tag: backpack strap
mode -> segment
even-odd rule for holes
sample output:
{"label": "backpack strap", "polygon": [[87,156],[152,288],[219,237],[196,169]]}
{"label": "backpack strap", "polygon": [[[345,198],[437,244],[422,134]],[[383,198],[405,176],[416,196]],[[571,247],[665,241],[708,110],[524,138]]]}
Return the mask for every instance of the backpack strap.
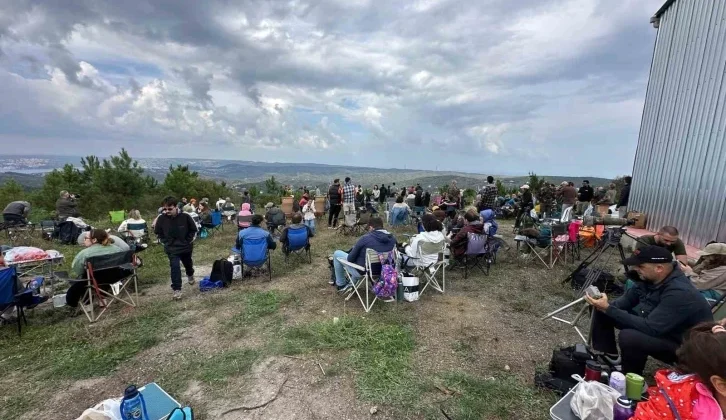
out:
{"label": "backpack strap", "polygon": [[660,392],[664,397],[664,398],[669,406],[671,411],[674,416],[675,420],[682,420],[682,418],[678,412],[676,405],[661,386],[659,386],[659,390]]}

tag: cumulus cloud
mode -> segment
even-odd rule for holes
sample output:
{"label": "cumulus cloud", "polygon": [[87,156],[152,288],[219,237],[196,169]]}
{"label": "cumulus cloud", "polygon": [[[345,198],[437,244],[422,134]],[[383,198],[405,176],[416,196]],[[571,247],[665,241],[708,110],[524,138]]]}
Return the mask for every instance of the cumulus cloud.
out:
{"label": "cumulus cloud", "polygon": [[[647,20],[661,0],[494,0],[464,4],[453,0],[415,0],[402,2],[342,1],[333,0],[281,2],[251,0],[239,3],[187,0],[66,2],[19,0],[0,5],[0,142],[8,144],[18,138],[33,139],[28,151],[40,151],[62,139],[66,153],[108,152],[109,148],[124,146],[139,156],[194,156],[266,160],[310,160],[319,162],[490,171],[558,173],[560,166],[541,157],[574,153],[572,170],[590,173],[589,156],[600,149],[582,145],[583,132],[634,152],[654,33]],[[627,159],[599,173],[610,176],[630,169]],[[408,152],[417,162],[402,162]]]}

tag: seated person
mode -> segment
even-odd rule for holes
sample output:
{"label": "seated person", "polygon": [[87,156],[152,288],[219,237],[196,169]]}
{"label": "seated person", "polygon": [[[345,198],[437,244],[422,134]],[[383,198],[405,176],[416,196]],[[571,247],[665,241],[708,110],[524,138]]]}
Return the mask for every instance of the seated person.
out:
{"label": "seated person", "polygon": [[27,224],[27,219],[30,213],[31,209],[30,203],[26,201],[15,201],[8,204],[4,209],[3,214],[4,222],[10,224],[20,224],[22,225]]}
{"label": "seated person", "polygon": [[[113,245],[107,232],[101,229],[94,229],[84,233],[84,244],[85,248],[74,257],[69,274],[71,278],[77,279],[86,278],[86,269],[85,265],[88,258],[97,256],[123,252],[119,247]],[[79,301],[85,292],[87,285],[85,282],[73,283],[66,293],[66,302],[69,307],[77,307]],[[116,270],[103,270],[102,278],[97,277],[96,280],[100,283],[107,285],[114,283],[125,276],[125,273],[118,272],[110,273]]]}
{"label": "seated person", "polygon": [[446,218],[446,212],[443,210],[438,206],[433,206],[432,208],[432,212],[433,214],[439,222],[443,224]]}
{"label": "seated person", "polygon": [[395,203],[392,207],[390,213],[390,219],[389,221],[391,225],[399,225],[405,223],[406,218],[410,214],[411,210],[407,203],[403,203],[403,196],[399,195],[396,199]]}
{"label": "seated person", "polygon": [[240,211],[239,211],[237,220],[239,229],[245,229],[250,227],[251,222],[250,222],[252,214],[250,204],[248,203],[242,203]]}
{"label": "seated person", "polygon": [[[623,296],[610,303],[606,295],[597,300],[585,295],[586,301],[594,307],[592,326],[592,350],[601,355],[609,364],[616,365],[622,364],[622,372],[642,374],[649,355],[670,365],[676,361],[676,350],[681,343],[685,332],[698,323],[713,320],[709,305],[674,262],[671,253],[663,247],[655,246],[648,246],[641,249],[639,253],[622,262],[636,271],[641,279],[635,286],[627,290]],[[620,330],[618,341],[620,348],[620,359],[615,338],[615,328]],[[638,311],[633,310],[636,306],[640,306]]]}
{"label": "seated person", "polygon": [[392,209],[400,208],[404,208],[407,212],[411,212],[411,208],[408,204],[404,202],[404,199],[402,195],[400,195],[396,197],[395,203],[392,207]]}
{"label": "seated person", "polygon": [[[260,227],[261,224],[264,219],[261,215],[253,215],[251,219],[251,223],[249,227],[240,231],[239,232],[236,243],[236,249],[240,251],[241,255],[243,249],[242,245],[245,239],[253,239],[266,238],[267,242],[267,247],[270,251],[276,249],[276,243],[268,231]],[[242,254],[243,260],[244,262],[244,257]]]}
{"label": "seated person", "polygon": [[[298,212],[292,215],[291,221],[291,225],[283,229],[282,234],[281,232],[280,242],[282,246],[283,252],[287,252],[288,244],[288,231],[291,229],[299,229],[303,228],[306,229],[308,239],[313,237],[314,233],[312,229],[307,225],[302,223],[303,219],[302,214]],[[309,250],[309,245],[305,248]]]}
{"label": "seated person", "polygon": [[284,212],[278,207],[273,203],[270,202],[265,205],[266,210],[265,219],[268,229],[272,234],[278,227],[285,226],[286,220]]}
{"label": "seated person", "polygon": [[407,256],[417,259],[416,261],[409,260],[407,265],[412,266],[416,265],[425,267],[437,262],[438,258],[438,254],[419,254],[418,244],[422,241],[432,243],[446,242],[448,240],[442,232],[444,226],[431,214],[424,214],[421,219],[424,231],[410,238],[410,244],[403,244],[403,250]]}
{"label": "seated person", "polygon": [[237,213],[235,204],[231,201],[229,197],[228,196],[222,206],[222,213],[230,222],[232,219]]}
{"label": "seated person", "polygon": [[479,214],[482,220],[483,226],[483,231],[487,236],[492,237],[497,233],[498,229],[498,225],[495,219],[496,215],[494,211],[490,209],[484,209]]}
{"label": "seated person", "polygon": [[[726,412],[726,330],[721,323],[703,323],[694,327],[687,333],[683,343],[677,351],[678,364],[676,369],[665,369],[657,371],[655,375],[656,386],[648,388],[649,400],[638,403],[635,414],[630,420],[650,420],[655,418],[654,413],[658,413],[657,418],[665,420],[686,419],[723,419]],[[665,394],[673,402],[679,402],[671,405],[666,398],[658,398]]]}
{"label": "seated person", "polygon": [[726,291],[726,244],[722,243],[713,243],[706,246],[703,251],[699,252],[701,258],[699,263],[693,268],[681,265],[682,271],[688,276],[695,287],[708,299],[718,300]]}
{"label": "seated person", "polygon": [[67,191],[60,191],[60,198],[56,202],[56,210],[57,218],[61,221],[63,221],[69,217],[74,217],[76,218],[81,217],[77,207],[77,203],[75,200],[75,196],[73,196]]}
{"label": "seated person", "polygon": [[471,209],[464,214],[464,225],[451,240],[450,247],[454,258],[458,259],[463,257],[466,254],[468,242],[468,233],[483,234],[483,224],[475,210],[476,209]]}
{"label": "seated person", "polygon": [[356,280],[362,277],[362,273],[348,268],[338,261],[339,257],[365,268],[366,263],[366,249],[372,249],[380,253],[389,252],[393,250],[396,245],[396,240],[394,236],[383,228],[383,219],[376,217],[370,217],[368,227],[368,233],[359,238],[355,245],[349,253],[339,250],[335,251],[333,255],[333,260],[335,275],[335,281],[338,291],[344,291],[349,289],[353,286],[347,281],[344,270],[348,270],[353,280]]}
{"label": "seated person", "polygon": [[686,249],[684,243],[679,238],[679,232],[674,226],[665,226],[660,229],[658,233],[654,235],[646,235],[639,237],[635,249],[641,249],[644,247],[651,245],[662,247],[675,255],[676,260],[685,265],[688,265],[688,259]]}
{"label": "seated person", "polygon": [[199,211],[200,221],[202,225],[210,225],[212,222],[212,213],[208,203],[207,202],[202,202],[200,205],[201,210]]}
{"label": "seated person", "polygon": [[128,235],[134,238],[139,239],[146,235],[147,231],[147,227],[146,222],[141,216],[139,210],[134,209],[129,212],[129,218],[121,223],[118,229],[118,233]]}

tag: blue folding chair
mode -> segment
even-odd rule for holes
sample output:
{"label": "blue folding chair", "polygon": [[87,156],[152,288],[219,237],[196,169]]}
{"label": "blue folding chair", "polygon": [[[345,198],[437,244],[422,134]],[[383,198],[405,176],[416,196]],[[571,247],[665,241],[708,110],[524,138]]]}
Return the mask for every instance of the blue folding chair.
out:
{"label": "blue folding chair", "polygon": [[252,270],[261,270],[266,264],[269,275],[269,279],[271,282],[272,276],[270,256],[266,237],[261,237],[259,238],[246,238],[232,250],[233,252],[241,255],[241,261],[243,265],[248,267]]}
{"label": "blue folding chair", "polygon": [[288,228],[287,233],[288,242],[286,248],[283,248],[283,252],[285,257],[285,262],[288,262],[288,259],[291,254],[303,261],[307,257],[308,263],[311,263],[310,245],[307,226],[301,226],[303,227]]}
{"label": "blue folding chair", "polygon": [[20,290],[15,266],[0,270],[0,313],[15,305],[17,313],[17,321],[18,335],[21,336],[22,322],[27,325],[24,309],[33,305],[33,301],[32,290],[28,289],[24,290]]}
{"label": "blue folding chair", "polygon": [[212,211],[211,214],[211,223],[202,223],[202,228],[206,230],[209,236],[215,233],[215,231],[223,229],[222,217],[222,213],[218,211]]}
{"label": "blue folding chair", "polygon": [[393,208],[390,213],[390,220],[389,222],[391,226],[400,226],[408,224],[409,220],[409,213],[407,209],[403,207],[399,207],[397,208]]}

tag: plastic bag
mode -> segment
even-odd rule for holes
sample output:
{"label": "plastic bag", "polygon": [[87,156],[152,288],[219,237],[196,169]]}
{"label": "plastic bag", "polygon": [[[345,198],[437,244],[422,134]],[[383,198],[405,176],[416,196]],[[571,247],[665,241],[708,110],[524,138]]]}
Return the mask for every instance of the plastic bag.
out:
{"label": "plastic bag", "polygon": [[107,399],[92,408],[86,409],[77,420],[122,420],[120,409],[120,400]]}
{"label": "plastic bag", "polygon": [[612,388],[599,382],[591,381],[580,383],[574,393],[570,406],[574,414],[583,420],[613,420],[613,408],[616,401],[620,394]]}

